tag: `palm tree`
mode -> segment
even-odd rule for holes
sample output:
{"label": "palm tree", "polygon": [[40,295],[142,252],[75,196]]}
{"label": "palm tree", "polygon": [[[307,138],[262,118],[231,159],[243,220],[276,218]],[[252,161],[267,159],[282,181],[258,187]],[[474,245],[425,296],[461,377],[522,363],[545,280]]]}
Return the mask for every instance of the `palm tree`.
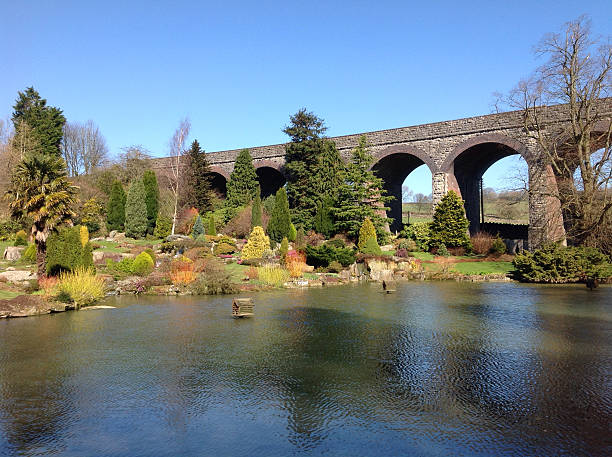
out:
{"label": "palm tree", "polygon": [[38,275],[39,279],[45,276],[46,244],[48,236],[63,223],[71,224],[76,214],[74,210],[77,202],[76,195],[77,187],[72,185],[67,179],[65,162],[61,156],[45,154],[27,154],[18,164],[13,172],[10,186],[5,196],[9,201],[9,207],[12,217],[17,219],[25,217],[33,220],[31,231],[36,247],[36,258]]}

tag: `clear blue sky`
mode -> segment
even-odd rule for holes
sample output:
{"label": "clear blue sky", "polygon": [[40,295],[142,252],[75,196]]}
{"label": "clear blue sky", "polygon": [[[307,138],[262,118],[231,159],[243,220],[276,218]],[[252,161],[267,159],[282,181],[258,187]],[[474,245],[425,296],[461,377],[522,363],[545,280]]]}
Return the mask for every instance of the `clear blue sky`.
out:
{"label": "clear blue sky", "polygon": [[[188,115],[192,123],[192,139],[196,137],[208,152],[287,141],[281,130],[291,114],[304,106],[326,120],[329,136],[398,127],[491,113],[492,92],[507,91],[536,66],[531,50],[545,32],[556,31],[567,21],[586,13],[592,18],[594,33],[608,35],[612,29],[612,2],[604,0],[483,2],[333,1],[288,2],[284,1],[221,2],[145,1],[1,1],[2,63],[0,74],[0,116],[10,116],[17,92],[32,84],[51,105],[61,107],[69,121],[95,121],[105,136],[112,154],[124,146],[142,144],[158,157],[166,153],[168,141],[181,118]],[[417,191],[429,191],[429,182],[409,184]],[[491,185],[498,185],[499,178],[493,175]]]}

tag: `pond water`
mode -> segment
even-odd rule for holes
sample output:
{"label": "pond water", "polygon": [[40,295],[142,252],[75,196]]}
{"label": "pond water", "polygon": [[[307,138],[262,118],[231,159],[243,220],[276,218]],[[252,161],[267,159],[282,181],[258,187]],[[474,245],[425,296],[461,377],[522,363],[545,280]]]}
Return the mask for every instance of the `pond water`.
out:
{"label": "pond water", "polygon": [[106,300],[118,309],[93,310],[0,321],[0,455],[55,456],[289,456],[294,455],[387,456],[561,456],[612,455],[612,287],[601,287],[591,292],[583,286],[531,286],[508,283],[411,282],[398,285],[397,293],[385,296],[375,284],[257,293],[254,319],[231,319],[231,297],[123,297]]}

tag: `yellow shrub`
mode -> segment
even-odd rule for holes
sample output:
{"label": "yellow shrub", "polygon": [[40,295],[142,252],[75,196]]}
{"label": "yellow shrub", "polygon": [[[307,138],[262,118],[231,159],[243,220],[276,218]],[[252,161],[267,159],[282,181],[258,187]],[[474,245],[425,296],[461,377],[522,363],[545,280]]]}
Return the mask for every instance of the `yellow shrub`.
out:
{"label": "yellow shrub", "polygon": [[287,264],[287,266],[288,270],[292,278],[300,278],[305,270],[306,266],[306,263],[302,262],[291,262]]}
{"label": "yellow shrub", "polygon": [[269,237],[265,235],[263,228],[259,226],[255,226],[252,231],[249,237],[248,241],[244,247],[241,254],[241,258],[244,259],[261,258],[263,254],[266,250],[270,249],[270,242]]}
{"label": "yellow shrub", "polygon": [[281,286],[289,280],[290,274],[288,270],[277,265],[269,264],[257,268],[257,273],[260,280],[266,284],[276,286]]}
{"label": "yellow shrub", "polygon": [[81,226],[80,227],[80,237],[81,243],[83,247],[89,242],[89,234],[87,226],[83,225]]}
{"label": "yellow shrub", "polygon": [[43,291],[43,295],[45,298],[49,298],[57,294],[57,292],[59,281],[57,277],[50,276],[48,277],[44,277],[38,280],[39,288]]}
{"label": "yellow shrub", "polygon": [[58,288],[59,292],[68,295],[77,307],[85,306],[91,304],[104,297],[104,283],[102,279],[96,276],[91,268],[79,267],[72,272],[65,272],[60,275]]}

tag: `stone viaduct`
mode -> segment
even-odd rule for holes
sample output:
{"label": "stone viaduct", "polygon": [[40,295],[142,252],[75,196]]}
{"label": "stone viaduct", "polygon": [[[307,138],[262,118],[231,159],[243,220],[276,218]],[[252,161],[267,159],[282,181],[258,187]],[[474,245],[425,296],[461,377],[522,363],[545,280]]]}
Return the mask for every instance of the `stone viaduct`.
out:
{"label": "stone viaduct", "polygon": [[[401,187],[406,177],[416,168],[425,164],[432,173],[432,194],[434,203],[438,202],[449,189],[457,190],[465,201],[466,214],[470,222],[470,230],[473,234],[480,228],[480,201],[479,182],[486,170],[498,160],[511,155],[520,154],[527,162],[529,173],[529,222],[528,235],[530,249],[548,240],[564,240],[564,232],[558,200],[551,196],[556,192],[556,183],[551,167],[547,165],[534,140],[526,134],[523,122],[523,110],[420,125],[332,137],[342,157],[347,160],[362,134],[366,136],[375,160],[373,168],[384,181],[386,190],[396,198],[389,204],[390,210],[388,216],[393,218],[392,231],[401,229],[402,212],[401,203]],[[284,170],[285,144],[249,147],[259,179],[263,197],[272,194],[285,183]],[[213,174],[213,186],[222,194],[233,169],[235,159],[240,149],[207,153]],[[548,122],[561,123],[563,118],[563,105],[545,107]],[[166,159],[155,159],[154,167],[161,170],[167,166]]]}

